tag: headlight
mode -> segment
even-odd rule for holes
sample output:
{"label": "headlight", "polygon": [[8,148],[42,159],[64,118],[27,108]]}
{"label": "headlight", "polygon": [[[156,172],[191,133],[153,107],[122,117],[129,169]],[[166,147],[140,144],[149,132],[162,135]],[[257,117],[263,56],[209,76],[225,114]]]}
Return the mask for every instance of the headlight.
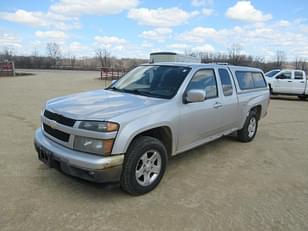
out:
{"label": "headlight", "polygon": [[74,149],[80,151],[97,154],[102,155],[109,155],[111,152],[114,140],[113,139],[107,140],[102,140],[85,137],[77,136],[75,136],[74,143]]}
{"label": "headlight", "polygon": [[107,122],[89,121],[82,121],[79,126],[80,129],[91,130],[91,131],[102,132],[111,132],[116,131],[119,129],[119,125],[116,123],[111,122]]}

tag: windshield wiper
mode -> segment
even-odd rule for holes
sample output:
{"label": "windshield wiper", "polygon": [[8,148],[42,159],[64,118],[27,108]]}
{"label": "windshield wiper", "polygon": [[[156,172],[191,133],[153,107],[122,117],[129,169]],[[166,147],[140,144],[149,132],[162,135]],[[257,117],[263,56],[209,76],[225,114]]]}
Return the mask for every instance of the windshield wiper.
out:
{"label": "windshield wiper", "polygon": [[152,97],[159,98],[167,98],[163,96],[162,95],[153,93],[148,91],[144,91],[137,89],[131,90],[127,90],[123,89],[124,92],[129,93],[135,94],[139,95]]}
{"label": "windshield wiper", "polygon": [[122,89],[117,88],[113,86],[114,87],[108,87],[104,89],[106,90],[110,90],[122,92],[134,94],[141,94],[139,95],[143,94],[143,92],[137,89],[132,90]]}
{"label": "windshield wiper", "polygon": [[122,90],[117,88],[113,86],[114,87],[108,87],[104,89],[107,90],[111,90],[118,91],[122,91]]}
{"label": "windshield wiper", "polygon": [[130,90],[126,89],[121,89],[114,87],[108,87],[104,89],[107,90],[111,90],[121,92],[132,94],[146,96],[150,97],[163,98],[168,98],[164,96],[159,94],[152,93],[148,91],[144,91],[137,89]]}

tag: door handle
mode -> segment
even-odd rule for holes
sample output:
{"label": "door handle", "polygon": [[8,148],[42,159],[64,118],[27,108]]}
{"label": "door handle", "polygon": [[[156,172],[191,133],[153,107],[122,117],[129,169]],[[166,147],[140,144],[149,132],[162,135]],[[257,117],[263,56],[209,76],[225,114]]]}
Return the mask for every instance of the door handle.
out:
{"label": "door handle", "polygon": [[216,102],[213,106],[213,108],[219,109],[218,108],[222,107],[222,104],[220,102]]}
{"label": "door handle", "polygon": [[293,81],[289,81],[287,82],[291,82]]}
{"label": "door handle", "polygon": [[306,83],[303,81],[299,82],[302,83]]}

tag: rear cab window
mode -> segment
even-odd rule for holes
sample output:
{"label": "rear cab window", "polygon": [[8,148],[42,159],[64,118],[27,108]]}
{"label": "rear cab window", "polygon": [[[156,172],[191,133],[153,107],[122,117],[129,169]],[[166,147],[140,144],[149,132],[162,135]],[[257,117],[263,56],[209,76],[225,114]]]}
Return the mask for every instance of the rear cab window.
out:
{"label": "rear cab window", "polygon": [[266,82],[262,73],[261,72],[247,71],[236,71],[235,73],[239,86],[241,90],[246,90],[258,88],[266,88],[267,86]]}
{"label": "rear cab window", "polygon": [[231,96],[233,93],[233,88],[231,80],[231,77],[229,73],[226,69],[222,68],[219,68],[218,70],[222,87],[224,96]]}
{"label": "rear cab window", "polygon": [[295,71],[294,74],[294,79],[297,80],[303,80],[304,79],[304,75],[302,71]]}
{"label": "rear cab window", "polygon": [[254,83],[255,88],[261,88],[266,87],[266,83],[262,74],[263,73],[254,72],[256,73],[252,73],[252,76]]}

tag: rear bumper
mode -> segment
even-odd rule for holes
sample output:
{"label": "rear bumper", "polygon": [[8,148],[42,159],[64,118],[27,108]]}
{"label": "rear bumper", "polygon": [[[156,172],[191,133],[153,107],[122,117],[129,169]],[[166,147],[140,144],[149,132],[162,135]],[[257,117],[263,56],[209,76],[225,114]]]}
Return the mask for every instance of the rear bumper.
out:
{"label": "rear bumper", "polygon": [[37,152],[39,160],[46,164],[50,167],[55,168],[64,172],[70,175],[84,179],[90,181],[103,183],[104,182],[114,182],[119,181],[121,174],[122,168],[122,164],[124,159],[124,155],[116,155],[107,157],[103,157],[89,154],[73,150],[65,147],[56,143],[45,136],[40,128],[35,131],[34,145]]}

